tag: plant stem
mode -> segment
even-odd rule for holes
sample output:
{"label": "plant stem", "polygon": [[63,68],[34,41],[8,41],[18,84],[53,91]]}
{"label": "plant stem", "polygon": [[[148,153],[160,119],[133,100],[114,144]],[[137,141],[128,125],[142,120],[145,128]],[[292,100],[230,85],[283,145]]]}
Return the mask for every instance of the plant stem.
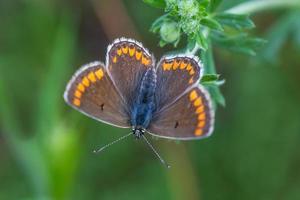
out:
{"label": "plant stem", "polygon": [[188,54],[195,55],[200,48],[200,46],[196,43],[194,48],[190,51],[187,49],[186,54]]}
{"label": "plant stem", "polygon": [[238,14],[250,14],[255,13],[261,11],[277,9],[284,8],[299,8],[300,10],[300,1],[298,0],[263,0],[265,1],[259,0],[253,0],[253,1],[242,3],[225,11],[225,12],[229,13]]}
{"label": "plant stem", "polygon": [[[201,58],[204,64],[204,70],[205,74],[214,74],[216,73],[215,62],[214,64],[213,53],[212,48],[211,41],[208,41],[208,47],[207,51],[203,52],[202,51]],[[220,87],[208,87],[208,89],[212,97],[213,101],[213,107],[215,111],[217,107],[217,104],[219,104],[223,106],[225,106],[225,100],[219,88]]]}
{"label": "plant stem", "polygon": [[[190,51],[189,51],[188,47],[186,53],[187,54],[189,54],[196,55],[198,51],[200,48],[200,46],[196,43],[194,48]],[[209,29],[205,28],[203,31],[203,34],[206,39],[208,39],[209,35]]]}

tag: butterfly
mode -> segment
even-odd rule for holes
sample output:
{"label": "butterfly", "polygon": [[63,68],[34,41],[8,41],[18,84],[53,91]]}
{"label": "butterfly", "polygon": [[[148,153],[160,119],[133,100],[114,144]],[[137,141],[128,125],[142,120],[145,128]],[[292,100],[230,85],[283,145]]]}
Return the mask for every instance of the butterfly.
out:
{"label": "butterfly", "polygon": [[96,120],[121,128],[132,128],[131,134],[140,139],[146,133],[159,137],[178,140],[188,140],[204,138],[210,136],[213,131],[214,119],[214,115],[211,98],[208,92],[199,82],[203,74],[203,66],[197,57],[188,55],[163,56],[157,64],[153,55],[140,43],[131,39],[120,38],[115,40],[112,44],[108,46],[106,57],[106,64],[96,61],[85,65],[78,70],[68,83],[64,95],[64,99],[70,106],[84,114]]}

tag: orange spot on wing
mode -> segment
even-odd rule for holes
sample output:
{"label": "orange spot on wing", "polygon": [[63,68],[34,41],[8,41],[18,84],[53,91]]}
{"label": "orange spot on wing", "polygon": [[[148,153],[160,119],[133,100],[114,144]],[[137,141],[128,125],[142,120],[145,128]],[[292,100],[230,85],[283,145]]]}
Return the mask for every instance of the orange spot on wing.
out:
{"label": "orange spot on wing", "polygon": [[79,83],[77,87],[78,90],[82,92],[86,91],[85,90],[85,86],[81,83]]}
{"label": "orange spot on wing", "polygon": [[198,116],[198,120],[205,120],[206,117],[205,113],[203,113]]}
{"label": "orange spot on wing", "polygon": [[142,56],[142,52],[140,51],[135,51],[135,56],[137,60],[140,60]]}
{"label": "orange spot on wing", "polygon": [[198,128],[203,128],[205,125],[205,121],[199,121],[197,125]]}
{"label": "orange spot on wing", "polygon": [[73,104],[76,106],[80,106],[81,103],[79,99],[75,98],[74,97]]}
{"label": "orange spot on wing", "polygon": [[192,69],[192,67],[190,63],[187,65],[186,71],[187,69],[188,71]]}
{"label": "orange spot on wing", "polygon": [[194,81],[192,76],[189,81],[189,84],[192,84]]}
{"label": "orange spot on wing", "polygon": [[174,61],[172,61],[172,66],[173,70],[176,70],[179,66],[179,62],[176,62],[176,60]]}
{"label": "orange spot on wing", "polygon": [[128,46],[123,46],[122,48],[122,52],[125,54],[129,53],[128,52]]}
{"label": "orange spot on wing", "polygon": [[117,55],[120,56],[121,56],[122,52],[122,50],[123,49],[119,48],[117,50]]}
{"label": "orange spot on wing", "polygon": [[96,71],[95,74],[99,80],[101,80],[104,74],[102,69],[100,69]]}
{"label": "orange spot on wing", "polygon": [[113,63],[116,63],[117,61],[117,57],[115,55],[113,58]]}
{"label": "orange spot on wing", "polygon": [[129,55],[132,57],[135,53],[135,48],[133,47],[131,48],[129,48]]}
{"label": "orange spot on wing", "polygon": [[90,85],[90,82],[87,77],[84,77],[82,80],[83,85],[87,87]]}
{"label": "orange spot on wing", "polygon": [[192,68],[189,73],[191,75],[193,75],[195,72]]}
{"label": "orange spot on wing", "polygon": [[180,69],[182,69],[186,68],[186,63],[182,62],[180,64]]}
{"label": "orange spot on wing", "polygon": [[74,96],[80,99],[82,95],[82,93],[78,90],[76,90],[74,94]]}
{"label": "orange spot on wing", "polygon": [[202,104],[202,100],[201,97],[198,97],[194,102],[194,106],[196,106],[196,107],[201,105]]}
{"label": "orange spot on wing", "polygon": [[163,70],[170,70],[172,68],[173,62],[164,62],[163,65]]}
{"label": "orange spot on wing", "polygon": [[189,97],[190,99],[190,101],[194,101],[198,96],[196,91],[194,90],[190,93]]}
{"label": "orange spot on wing", "polygon": [[96,82],[96,78],[94,72],[90,72],[88,75],[88,79],[92,82],[94,82],[92,83]]}
{"label": "orange spot on wing", "polygon": [[201,129],[196,129],[194,134],[197,136],[201,136],[203,134],[203,130]]}
{"label": "orange spot on wing", "polygon": [[199,114],[203,112],[204,110],[204,105],[201,106],[200,106],[196,109],[196,113]]}
{"label": "orange spot on wing", "polygon": [[150,63],[150,59],[148,59],[143,53],[142,58],[142,64],[147,65],[151,64]]}
{"label": "orange spot on wing", "polygon": [[176,60],[175,59],[173,66],[173,70],[176,70],[180,65],[180,61]]}

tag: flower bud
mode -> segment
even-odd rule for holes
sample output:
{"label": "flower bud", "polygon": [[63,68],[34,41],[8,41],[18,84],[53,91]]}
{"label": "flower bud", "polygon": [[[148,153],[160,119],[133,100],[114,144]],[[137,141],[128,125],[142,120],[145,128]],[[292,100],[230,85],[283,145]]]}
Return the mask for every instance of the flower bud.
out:
{"label": "flower bud", "polygon": [[167,43],[173,43],[179,40],[180,34],[180,29],[177,24],[176,22],[172,21],[168,22],[166,22],[161,26],[160,31],[161,38]]}

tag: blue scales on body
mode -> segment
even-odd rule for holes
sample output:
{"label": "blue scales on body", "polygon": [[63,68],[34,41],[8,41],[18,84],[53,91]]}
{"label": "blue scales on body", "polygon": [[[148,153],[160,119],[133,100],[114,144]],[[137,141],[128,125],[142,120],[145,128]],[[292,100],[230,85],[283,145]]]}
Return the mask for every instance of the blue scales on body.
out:
{"label": "blue scales on body", "polygon": [[155,99],[156,81],[157,77],[154,68],[149,68],[145,73],[142,79],[141,84],[138,89],[135,99],[134,99],[130,115],[131,122],[133,133],[136,137],[136,138],[140,138],[145,131],[145,130],[149,125],[152,118],[153,111],[154,111],[156,106],[155,103]]}

